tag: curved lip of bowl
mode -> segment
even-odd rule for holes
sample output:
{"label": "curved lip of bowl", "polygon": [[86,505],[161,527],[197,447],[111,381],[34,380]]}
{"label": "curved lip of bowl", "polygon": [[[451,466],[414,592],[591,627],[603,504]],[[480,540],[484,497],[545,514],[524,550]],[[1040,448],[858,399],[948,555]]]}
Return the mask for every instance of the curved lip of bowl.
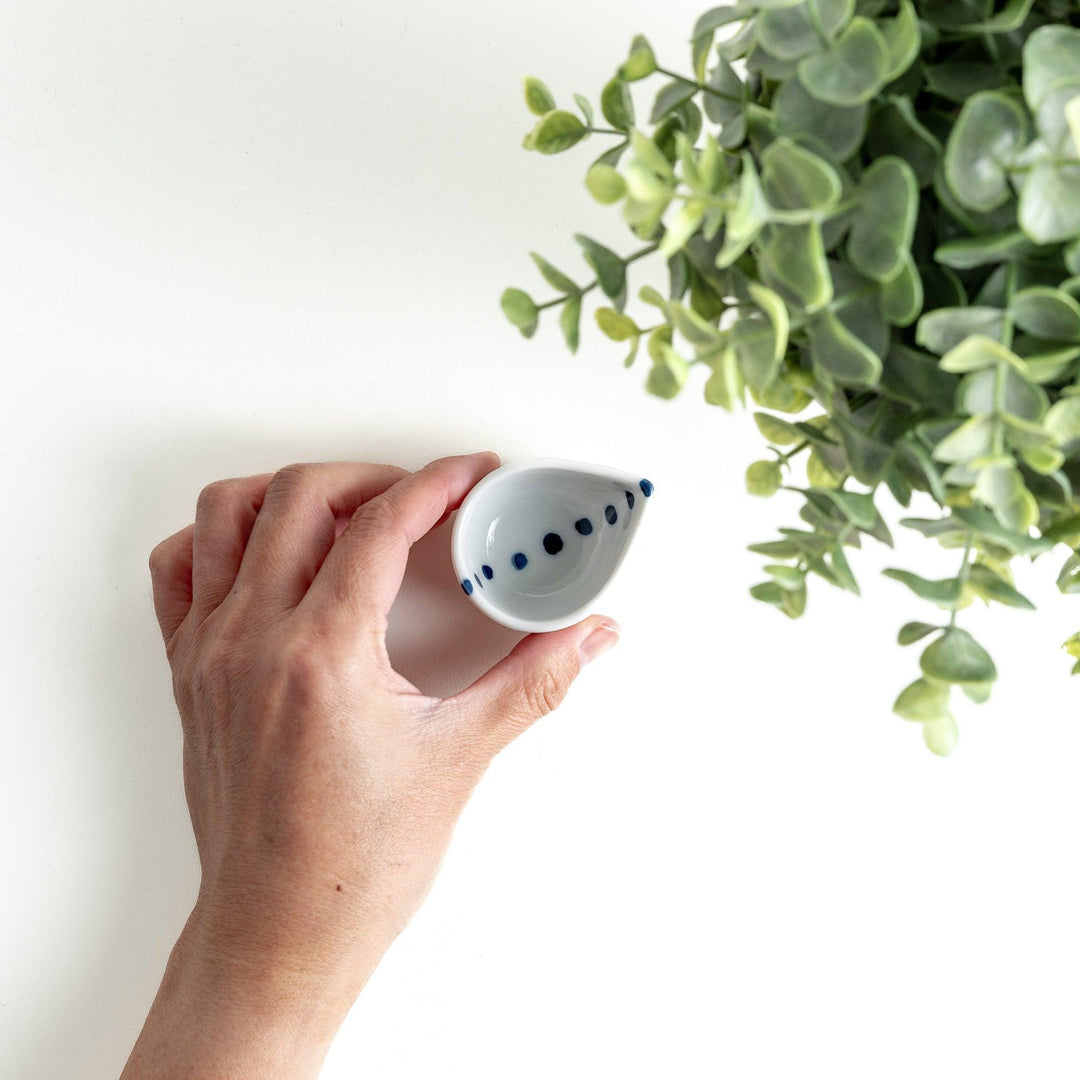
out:
{"label": "curved lip of bowl", "polygon": [[[451,546],[452,563],[459,582],[472,576],[462,550],[465,523],[468,519],[475,495],[519,472],[550,468],[581,472],[614,480],[623,483],[637,484],[642,476],[624,470],[567,459],[549,458],[530,458],[511,462],[494,470],[479,481],[470,491],[458,509],[452,533]],[[544,620],[519,618],[494,605],[477,589],[468,598],[491,619],[512,629],[527,632],[551,632],[571,626],[589,614],[593,606],[603,596],[618,570],[630,546],[631,534],[603,587],[589,599],[588,603],[562,617]]]}

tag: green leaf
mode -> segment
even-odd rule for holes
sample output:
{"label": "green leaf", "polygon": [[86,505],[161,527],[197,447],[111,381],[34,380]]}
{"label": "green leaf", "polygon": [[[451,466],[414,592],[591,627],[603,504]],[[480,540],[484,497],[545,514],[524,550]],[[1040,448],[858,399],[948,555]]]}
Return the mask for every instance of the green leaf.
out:
{"label": "green leaf", "polygon": [[574,239],[583,249],[585,259],[596,273],[601,289],[609,298],[616,299],[623,293],[626,287],[626,263],[620,256],[594,240],[582,234],[574,234]]}
{"label": "green leaf", "polygon": [[606,164],[598,163],[592,165],[586,175],[585,183],[588,190],[598,202],[605,205],[614,203],[623,198],[626,192],[626,182],[617,170]]}
{"label": "green leaf", "polygon": [[795,567],[779,564],[770,564],[762,567],[784,590],[796,591],[805,587],[806,572]]}
{"label": "green leaf", "polygon": [[1019,470],[1012,466],[1002,464],[981,469],[972,490],[974,497],[991,509],[998,520],[1005,528],[1023,535],[1038,521],[1038,505],[1024,483]]}
{"label": "green leaf", "polygon": [[965,421],[939,443],[933,450],[933,457],[940,461],[952,464],[966,464],[988,454],[992,447],[995,428],[995,423],[991,418],[984,416],[974,416]]}
{"label": "green leaf", "polygon": [[508,288],[503,293],[501,299],[501,307],[508,320],[515,326],[519,328],[526,337],[531,337],[536,328],[539,316],[539,312],[536,304],[528,294],[520,289]]}
{"label": "green leaf", "polygon": [[594,120],[594,113],[590,102],[581,94],[575,93],[573,96],[575,101],[582,113],[587,126],[592,127]]}
{"label": "green leaf", "polygon": [[969,583],[977,594],[987,600],[992,600],[1007,606],[1028,610],[1035,610],[1035,605],[987,566],[978,563],[969,569]]}
{"label": "green leaf", "polygon": [[560,326],[566,343],[571,353],[576,353],[579,342],[579,329],[582,299],[580,294],[575,294],[568,297],[563,306],[560,316]]}
{"label": "green leaf", "polygon": [[746,488],[749,494],[764,497],[770,496],[778,490],[782,482],[781,464],[777,461],[760,460],[753,463],[748,467],[745,478]]}
{"label": "green leaf", "polygon": [[628,132],[633,128],[635,121],[635,111],[631,94],[626,82],[614,76],[605,86],[601,94],[601,109],[605,118],[615,129]]}
{"label": "green leaf", "polygon": [[838,205],[842,191],[840,179],[835,170],[821,157],[800,147],[788,138],[780,137],[769,144],[762,155],[762,180],[767,200],[771,207],[782,210],[812,210],[823,216],[827,215]]}
{"label": "green leaf", "polygon": [[773,56],[787,60],[797,60],[822,48],[822,36],[830,40],[850,21],[855,9],[854,0],[808,0],[790,6],[765,8],[757,18],[757,40]]}
{"label": "green leaf", "polygon": [[859,201],[852,222],[848,245],[848,257],[856,270],[875,281],[888,282],[901,272],[909,258],[919,204],[919,188],[914,173],[906,162],[896,156],[877,159],[863,174],[859,186]]}
{"label": "green leaf", "polygon": [[1070,447],[1072,443],[1080,440],[1080,397],[1073,396],[1060,399],[1051,406],[1043,419],[1043,425],[1045,429],[1059,445]]}
{"label": "green leaf", "polygon": [[939,356],[947,353],[969,337],[977,334],[1000,341],[1004,331],[1004,312],[997,308],[973,306],[969,307],[950,307],[938,308],[923,315],[919,320],[916,331],[916,343]]}
{"label": "green leaf", "polygon": [[898,14],[892,19],[885,22],[881,27],[887,46],[889,57],[889,67],[884,80],[890,82],[898,78],[908,70],[918,56],[921,42],[921,33],[917,14],[911,0],[901,0]]}
{"label": "green leaf", "polygon": [[813,136],[821,141],[842,161],[847,161],[861,146],[867,131],[868,107],[865,103],[846,108],[828,105],[809,94],[798,79],[790,79],[783,83],[773,101],[773,109],[776,128],[780,135],[795,137]]}
{"label": "green leaf", "polygon": [[629,316],[617,312],[611,308],[601,307],[596,310],[595,318],[599,328],[609,339],[616,341],[623,341],[638,336],[641,331]]}
{"label": "green leaf", "polygon": [[1018,220],[1022,230],[1032,240],[1042,245],[1071,240],[1080,234],[1080,164],[1073,162],[1055,162],[1040,159],[1031,166],[1021,187]]}
{"label": "green leaf", "polygon": [[816,224],[771,226],[767,239],[761,248],[760,259],[763,267],[775,283],[789,290],[806,312],[814,312],[825,306],[833,298],[833,288],[820,229]]}
{"label": "green leaf", "polygon": [[753,158],[747,151],[742,156],[742,170],[739,181],[738,199],[735,207],[728,215],[725,225],[725,233],[722,246],[715,260],[715,265],[722,270],[731,266],[746,250],[759,234],[767,221],[768,208]]}
{"label": "green leaf", "polygon": [[690,367],[686,360],[669,345],[660,346],[662,358],[659,364],[655,362],[649,373],[646,384],[646,389],[655,396],[665,399],[674,398],[680,392],[686,381]]}
{"label": "green leaf", "polygon": [[657,65],[653,50],[646,38],[640,35],[633,37],[628,58],[620,68],[618,74],[619,78],[627,82],[637,81],[646,77],[656,71]]}
{"label": "green leaf", "polygon": [[891,578],[905,585],[920,598],[929,601],[946,610],[954,610],[960,605],[962,597],[962,581],[958,578],[952,578],[936,580],[926,579],[913,573],[898,569],[887,569],[882,572],[884,576]]}
{"label": "green leaf", "polygon": [[1002,92],[986,91],[974,95],[964,105],[949,137],[944,160],[945,178],[953,195],[961,205],[975,211],[988,212],[1003,204],[1010,195],[1008,180],[1009,168],[1018,151],[1027,142],[1027,119],[1023,108],[1011,97]]}
{"label": "green leaf", "polygon": [[528,75],[524,80],[524,94],[526,105],[535,115],[542,116],[557,107],[553,96],[547,86],[539,79]]}
{"label": "green leaf", "polygon": [[787,348],[790,322],[788,310],[782,299],[774,292],[763,285],[750,281],[748,288],[751,298],[766,315],[772,327],[772,350],[768,366],[763,370],[759,367],[753,378],[747,371],[747,383],[755,390],[763,390],[774,381]]}
{"label": "green leaf", "polygon": [[579,286],[565,274],[558,270],[539,254],[535,252],[530,252],[530,256],[538,268],[544,279],[556,289],[564,293],[572,293],[579,290]]}
{"label": "green leaf", "polygon": [[556,110],[546,114],[539,122],[532,134],[532,148],[544,154],[554,154],[562,152],[574,146],[588,133],[588,129],[576,115],[565,111]]}
{"label": "green leaf", "polygon": [[1001,411],[1013,417],[1029,421],[1037,421],[1042,418],[1048,407],[1046,394],[1041,388],[1031,383],[1011,366],[1002,365],[1001,369],[985,369],[974,372],[962,379],[956,402],[961,411],[972,415],[996,413],[1000,393]]}
{"label": "green leaf", "polygon": [[682,104],[694,96],[698,91],[698,87],[693,83],[679,79],[671,82],[662,87],[656,96],[650,118],[650,122],[654,124],[658,123]]}
{"label": "green leaf", "polygon": [[992,683],[976,683],[963,685],[961,689],[965,696],[973,702],[977,704],[985,703],[989,699],[992,687]]}
{"label": "green leaf", "polygon": [[983,535],[988,540],[1003,547],[1016,554],[1035,555],[1050,549],[1054,546],[1052,541],[1048,541],[1040,537],[1031,537],[1002,525],[990,510],[980,507],[954,507],[952,512],[954,517]]}
{"label": "green leaf", "polygon": [[1080,343],[1080,304],[1071,296],[1056,289],[1044,286],[1033,286],[1015,294],[1009,304],[1009,311],[1018,327],[1036,337],[1056,341]]}
{"label": "green leaf", "polygon": [[967,631],[953,626],[925,649],[920,659],[920,665],[925,675],[938,681],[955,684],[989,683],[996,679],[997,671],[992,659]]}
{"label": "green leaf", "polygon": [[908,163],[922,188],[931,183],[943,152],[941,142],[920,122],[909,97],[893,97],[886,100],[873,114],[867,133],[867,146],[874,159],[890,155],[900,157]]}
{"label": "green leaf", "polygon": [[872,530],[878,517],[872,494],[863,494],[832,489],[815,490],[810,488],[806,494],[814,504],[823,507],[833,506],[845,520],[863,530]]}
{"label": "green leaf", "polygon": [[674,326],[686,340],[695,345],[712,345],[717,342],[720,337],[720,333],[716,326],[696,313],[692,308],[688,308],[675,300],[668,303],[668,312]]}
{"label": "green leaf", "polygon": [[923,723],[923,735],[925,744],[931,751],[940,756],[945,757],[951,754],[958,740],[958,728],[954,717],[950,714],[937,721]]}
{"label": "green leaf", "polygon": [[754,412],[754,420],[761,434],[772,444],[779,446],[793,445],[804,438],[802,432],[792,424],[779,418],[763,412]]}
{"label": "green leaf", "polygon": [[882,285],[881,296],[882,311],[889,323],[898,327],[906,327],[916,320],[922,311],[924,302],[924,292],[922,280],[913,258],[908,254],[905,259],[900,271],[896,276]]}
{"label": "green leaf", "polygon": [[904,624],[899,630],[897,640],[899,645],[904,646],[914,643],[943,628],[937,625],[915,621]]}
{"label": "green leaf", "polygon": [[711,92],[705,91],[702,101],[706,116],[720,127],[720,145],[732,149],[743,141],[746,131],[746,123],[744,111],[746,99],[746,89],[742,81],[731,65],[721,56],[706,82]]}
{"label": "green leaf", "polygon": [[865,344],[845,327],[836,316],[827,311],[815,318],[807,327],[811,356],[815,367],[825,372],[841,386],[875,386],[880,379],[882,372],[882,360]]}
{"label": "green leaf", "polygon": [[794,558],[799,555],[800,549],[792,540],[783,540],[758,543],[748,545],[749,551],[771,558]]}
{"label": "green leaf", "polygon": [[963,373],[977,371],[995,366],[999,363],[1006,363],[1022,371],[1022,366],[1019,358],[1002,344],[980,333],[975,333],[952,348],[941,358],[940,365],[942,370],[953,373]]}
{"label": "green leaf", "polygon": [[856,15],[829,49],[804,57],[798,64],[798,77],[810,94],[823,102],[843,107],[854,106],[870,100],[888,80],[893,61],[887,40],[872,20]]}
{"label": "green leaf", "polygon": [[933,252],[936,263],[959,270],[965,270],[1022,257],[1030,252],[1033,246],[1024,232],[1016,231],[994,236],[981,236],[958,239],[941,245]]}
{"label": "green leaf", "polygon": [[949,715],[950,690],[948,685],[921,678],[908,685],[900,694],[893,705],[893,711],[904,719],[923,722],[940,720]]}

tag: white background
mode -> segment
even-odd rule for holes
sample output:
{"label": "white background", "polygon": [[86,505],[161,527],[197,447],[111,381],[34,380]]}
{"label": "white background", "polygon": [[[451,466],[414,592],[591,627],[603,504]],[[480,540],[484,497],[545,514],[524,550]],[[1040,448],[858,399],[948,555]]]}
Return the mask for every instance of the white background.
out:
{"label": "white background", "polygon": [[[943,577],[956,557],[899,534],[896,553],[872,544],[856,559],[863,600],[818,587],[798,624],[747,598],[760,561],[744,547],[792,521],[792,504],[747,497],[740,477],[761,443],[750,421],[705,406],[698,378],[674,404],[651,399],[587,315],[579,355],[568,355],[551,319],[527,342],[503,321],[497,297],[509,283],[549,296],[526,254],[533,248],[587,281],[570,234],[582,230],[626,253],[638,246],[616,212],[593,204],[580,180],[608,136],[555,159],[525,153],[521,75],[542,75],[563,104],[576,89],[596,99],[634,32],[646,32],[668,65],[685,71],[696,3],[393,0],[136,3],[123,0],[0,3],[0,404],[2,613],[0,1075],[17,1078],[113,1078],[126,1058],[197,888],[197,864],[182,792],[179,731],[145,563],[153,543],[189,522],[203,484],[307,459],[377,459],[413,467],[444,453],[493,447],[505,457],[564,456],[639,471],[657,484],[647,517],[604,609],[624,625],[620,646],[583,675],[566,705],[498,758],[462,819],[439,882],[355,1005],[328,1058],[324,1077],[800,1077],[1074,1077],[1078,1072],[1076,853],[1080,733],[1063,641],[1080,617],[1056,592],[1050,562],[1022,572],[1020,585],[1040,598],[1040,614],[972,610],[963,617],[997,657],[1002,677],[988,706],[958,705],[962,739],[952,759],[936,759],[889,706],[918,659],[893,643],[899,623],[935,613],[874,570],[893,563]],[[454,592],[443,529],[395,613],[394,650],[405,670],[427,688],[462,684],[513,643]],[[416,615],[435,604],[446,618],[421,632]],[[641,266],[633,284],[664,279]]]}

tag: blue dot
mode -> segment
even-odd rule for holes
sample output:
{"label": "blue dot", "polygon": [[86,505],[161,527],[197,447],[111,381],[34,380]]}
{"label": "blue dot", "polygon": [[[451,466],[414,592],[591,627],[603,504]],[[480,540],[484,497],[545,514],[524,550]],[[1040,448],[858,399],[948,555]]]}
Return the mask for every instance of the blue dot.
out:
{"label": "blue dot", "polygon": [[563,549],[564,543],[560,535],[554,532],[550,532],[544,536],[542,543],[546,552],[552,555],[558,554]]}
{"label": "blue dot", "polygon": [[518,552],[512,556],[512,563],[515,568],[519,570],[523,569],[527,565],[528,559],[524,553]]}
{"label": "blue dot", "polygon": [[634,493],[626,489],[625,494],[628,508],[632,509],[634,505],[635,499]]}
{"label": "blue dot", "polygon": [[614,525],[618,519],[617,511],[613,505],[609,505],[605,507],[605,517],[608,523]]}
{"label": "blue dot", "polygon": [[483,583],[480,578],[478,574],[474,574],[475,579],[478,585],[482,588],[483,588]]}
{"label": "blue dot", "polygon": [[486,579],[491,580],[493,577],[493,570],[491,566],[484,564],[481,569],[483,574]]}
{"label": "blue dot", "polygon": [[474,591],[472,582],[468,579],[464,579],[462,582],[462,587],[466,595],[471,595]]}
{"label": "blue dot", "polygon": [[653,484],[648,479],[643,479],[639,481],[639,487],[646,498],[650,497],[653,492],[654,488]]}
{"label": "blue dot", "polygon": [[584,536],[587,536],[591,534],[593,530],[593,526],[591,522],[588,518],[581,518],[575,522],[575,528],[578,533]]}

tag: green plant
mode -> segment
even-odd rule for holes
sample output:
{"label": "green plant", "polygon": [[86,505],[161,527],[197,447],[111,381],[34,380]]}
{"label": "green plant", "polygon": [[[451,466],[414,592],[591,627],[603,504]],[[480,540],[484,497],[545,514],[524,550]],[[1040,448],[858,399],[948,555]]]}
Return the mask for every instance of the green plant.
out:
{"label": "green plant", "polygon": [[[751,549],[770,560],[752,595],[794,618],[805,609],[809,573],[858,594],[847,554],[866,535],[891,546],[891,533],[875,501],[882,484],[903,508],[923,491],[942,513],[899,521],[960,554],[956,576],[934,581],[898,568],[884,573],[948,614],[945,622],[909,622],[898,632],[901,645],[922,641],[921,676],[901,692],[893,708],[903,718],[921,721],[927,746],[949,754],[958,734],[949,699],[956,686],[975,702],[985,701],[997,674],[993,660],[956,618],[975,599],[1029,609],[1034,605],[1015,589],[1010,561],[1065,545],[1073,548],[1057,581],[1064,593],[1080,591],[1080,377],[1080,2],[1069,0],[823,0],[750,0],[706,11],[693,30],[689,73],[666,70],[640,35],[599,98],[602,127],[585,97],[574,95],[584,119],[560,109],[542,81],[526,79],[526,103],[540,118],[523,145],[544,154],[562,152],[597,134],[617,139],[589,168],[584,182],[600,204],[621,204],[624,221],[644,246],[624,257],[584,235],[576,236],[595,279],[581,286],[534,252],[533,260],[558,297],[538,304],[521,289],[506,289],[501,307],[526,338],[535,334],[542,310],[557,307],[567,346],[577,350],[583,296],[597,287],[612,302],[594,313],[605,336],[629,344],[628,367],[646,340],[648,391],[667,399],[680,393],[697,364],[706,368],[705,401],[731,411],[750,397],[771,457],[750,464],[745,480],[751,494],[768,496],[782,489],[799,497],[801,525]],[[658,313],[646,327],[626,312],[629,266],[654,252],[668,262],[669,297],[646,285],[637,296]],[[631,85],[655,74],[665,79],[649,110],[650,133],[637,129]],[[1064,644],[1080,671],[1080,633]]]}

